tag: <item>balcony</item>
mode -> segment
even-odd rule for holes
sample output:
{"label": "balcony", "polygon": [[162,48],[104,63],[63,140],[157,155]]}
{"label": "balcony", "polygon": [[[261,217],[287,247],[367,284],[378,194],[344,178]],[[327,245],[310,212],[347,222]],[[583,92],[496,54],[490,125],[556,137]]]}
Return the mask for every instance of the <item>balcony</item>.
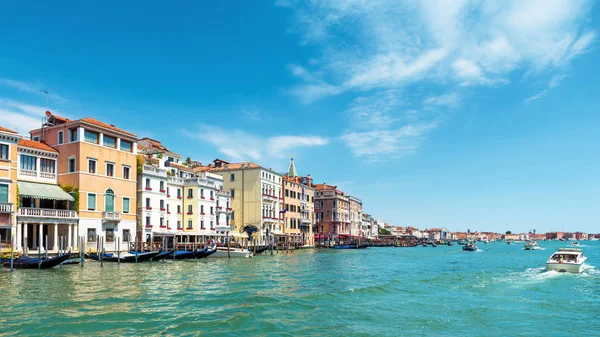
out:
{"label": "balcony", "polygon": [[44,172],[40,172],[40,176],[41,178],[50,179],[56,179],[56,173]]}
{"label": "balcony", "polygon": [[176,177],[170,176],[166,179],[168,179],[168,181],[178,184],[183,184],[184,181],[183,178]]}
{"label": "balcony", "polygon": [[20,175],[25,176],[37,177],[37,171],[35,170],[20,169],[19,172]]}
{"label": "balcony", "polygon": [[166,190],[162,189],[158,191],[161,193],[166,193]]}
{"label": "balcony", "polygon": [[78,217],[76,211],[68,210],[53,209],[33,208],[19,208],[18,216],[22,216],[40,218],[49,218],[72,219],[77,219]]}
{"label": "balcony", "polygon": [[151,224],[146,224],[145,227],[147,229],[152,229],[153,227],[153,225]]}
{"label": "balcony", "polygon": [[166,170],[157,168],[157,167],[152,166],[148,165],[143,165],[142,168],[143,168],[142,172],[144,173],[159,174],[159,175],[166,174]]}
{"label": "balcony", "polygon": [[160,211],[166,211],[166,209],[164,208],[160,208]]}
{"label": "balcony", "polygon": [[267,202],[272,203],[277,201],[279,199],[275,196],[267,194],[263,194],[262,196],[262,200],[265,202]]}
{"label": "balcony", "polygon": [[229,197],[229,192],[225,192],[220,190],[217,190],[216,193],[217,196]]}
{"label": "balcony", "polygon": [[104,211],[102,213],[102,221],[105,222],[116,222],[120,221],[120,213],[116,212],[112,212]]}
{"label": "balcony", "polygon": [[300,220],[301,224],[311,224],[311,223],[310,219],[304,219],[304,218]]}
{"label": "balcony", "polygon": [[13,203],[6,203],[2,202],[1,204],[0,202],[0,213],[12,213],[13,211]]}
{"label": "balcony", "polygon": [[146,206],[146,208],[144,209],[148,210],[152,210],[152,207]]}
{"label": "balcony", "polygon": [[215,182],[207,180],[208,179],[198,178],[188,178],[184,181],[186,185],[196,185],[210,187],[214,188],[215,186]]}
{"label": "balcony", "polygon": [[145,187],[145,191],[152,191],[152,188],[148,187]]}

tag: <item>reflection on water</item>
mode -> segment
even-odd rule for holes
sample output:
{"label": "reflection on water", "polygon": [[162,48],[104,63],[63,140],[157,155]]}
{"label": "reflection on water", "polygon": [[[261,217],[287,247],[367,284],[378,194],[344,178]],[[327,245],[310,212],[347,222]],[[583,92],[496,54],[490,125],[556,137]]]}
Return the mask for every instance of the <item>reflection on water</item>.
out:
{"label": "reflection on water", "polygon": [[[357,251],[308,250],[285,254],[266,255],[250,259],[207,259],[196,261],[165,261],[149,264],[106,264],[102,269],[97,262],[86,262],[85,266],[66,266],[61,269],[0,272],[0,288],[3,300],[0,306],[0,336],[27,335],[41,336],[70,334],[108,336],[135,335],[196,335],[205,332],[215,335],[429,335],[462,335],[470,333],[479,335],[540,334],[539,326],[546,326],[549,316],[555,324],[598,326],[600,274],[594,266],[600,259],[600,244],[592,241],[585,250],[589,264],[582,275],[547,272],[544,267],[547,257],[559,245],[543,242],[546,251],[522,251],[502,243],[489,243],[481,254],[465,253],[458,247],[373,248]],[[593,335],[590,330],[581,330],[579,335]],[[556,312],[570,312],[568,319]]]}

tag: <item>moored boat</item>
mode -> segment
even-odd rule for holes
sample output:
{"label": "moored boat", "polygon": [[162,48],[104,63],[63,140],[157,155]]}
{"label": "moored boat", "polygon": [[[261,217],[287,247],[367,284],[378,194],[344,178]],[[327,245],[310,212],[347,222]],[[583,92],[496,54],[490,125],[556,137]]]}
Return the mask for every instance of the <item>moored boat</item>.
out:
{"label": "moored boat", "polygon": [[91,253],[86,256],[89,258],[98,261],[102,260],[104,262],[109,262],[132,263],[139,263],[149,261],[154,257],[160,254],[160,251],[152,251],[154,252],[132,254],[130,253],[104,253],[104,256],[101,258],[99,254],[95,253]]}
{"label": "moored boat", "polygon": [[[52,268],[59,265],[64,262],[71,258],[71,252],[66,253],[68,254],[61,255],[51,258],[45,259],[29,257],[30,256],[22,256],[18,258],[13,260],[13,268],[18,269],[45,269]],[[11,263],[9,258],[9,260],[2,263],[2,266],[9,268]]]}
{"label": "moored boat", "polygon": [[583,265],[587,258],[583,253],[582,249],[576,248],[560,248],[557,252],[553,253],[546,263],[547,270],[552,270],[561,272],[580,273],[583,271]]}
{"label": "moored boat", "polygon": [[246,249],[235,248],[231,249],[230,247],[229,252],[227,248],[228,247],[218,247],[214,253],[209,256],[211,258],[229,258],[227,257],[236,258],[246,258],[253,257],[253,253],[250,251]]}

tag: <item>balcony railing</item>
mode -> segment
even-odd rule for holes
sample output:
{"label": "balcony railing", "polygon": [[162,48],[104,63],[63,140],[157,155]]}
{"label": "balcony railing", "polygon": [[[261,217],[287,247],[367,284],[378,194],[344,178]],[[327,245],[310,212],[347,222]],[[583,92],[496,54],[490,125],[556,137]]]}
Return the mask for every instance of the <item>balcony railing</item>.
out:
{"label": "balcony railing", "polygon": [[46,172],[40,172],[40,176],[41,178],[50,179],[56,179],[56,173]]}
{"label": "balcony railing", "polygon": [[183,178],[176,177],[170,176],[167,178],[167,180],[179,184],[183,184],[184,181]]}
{"label": "balcony railing", "polygon": [[158,174],[166,174],[166,170],[157,168],[153,166],[145,165],[143,165],[143,172]]}
{"label": "balcony railing", "polygon": [[54,218],[71,219],[75,219],[78,217],[76,211],[68,210],[53,209],[35,208],[19,208],[18,216],[23,216],[41,218]]}
{"label": "balcony railing", "polygon": [[303,224],[309,224],[311,223],[310,219],[302,219],[299,221]]}
{"label": "balcony railing", "polygon": [[6,203],[2,202],[1,204],[0,202],[0,213],[12,213],[13,211],[13,203]]}
{"label": "balcony railing", "polygon": [[103,212],[102,213],[102,217],[103,221],[119,221],[120,219],[120,213],[116,212],[109,212],[105,211]]}
{"label": "balcony railing", "polygon": [[27,176],[37,177],[37,171],[34,170],[20,169],[19,172],[20,175]]}

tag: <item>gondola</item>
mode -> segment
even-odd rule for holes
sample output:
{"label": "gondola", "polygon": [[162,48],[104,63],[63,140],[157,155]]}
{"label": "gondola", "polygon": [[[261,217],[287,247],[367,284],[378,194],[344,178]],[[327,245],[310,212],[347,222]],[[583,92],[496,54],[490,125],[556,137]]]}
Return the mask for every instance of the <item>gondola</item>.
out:
{"label": "gondola", "polygon": [[169,258],[176,259],[176,260],[185,259],[193,259],[195,256],[196,252],[194,251],[188,251],[176,250],[178,251],[174,251]]}
{"label": "gondola", "polygon": [[200,250],[196,250],[194,256],[194,258],[200,258],[204,257],[207,251],[208,251],[208,247],[206,247]]}
{"label": "gondola", "polygon": [[253,252],[254,255],[257,255],[262,253],[270,248],[269,246],[263,246],[261,247],[257,247],[255,253],[253,248],[249,248],[249,250]]}
{"label": "gondola", "polygon": [[[45,269],[52,268],[59,265],[70,258],[72,252],[69,252],[66,254],[55,257],[46,259],[35,258],[26,256],[23,256],[13,260],[13,268],[18,269]],[[10,268],[10,260],[7,262],[3,262],[2,266]]]}
{"label": "gondola", "polygon": [[157,255],[152,258],[151,261],[154,262],[162,260],[168,258],[173,254],[174,250],[169,250],[171,251],[167,251],[161,252]]}
{"label": "gondola", "polygon": [[[101,259],[105,262],[137,263],[149,261],[160,253],[160,251],[156,251],[152,252],[135,254],[124,254],[119,257],[117,254],[104,253],[104,257]],[[100,256],[95,253],[91,253],[87,255],[91,259],[98,261],[100,261]]]}
{"label": "gondola", "polygon": [[212,249],[206,248],[204,248],[202,253],[197,255],[196,258],[206,258],[211,255],[215,253],[217,251],[217,247],[215,244]]}

